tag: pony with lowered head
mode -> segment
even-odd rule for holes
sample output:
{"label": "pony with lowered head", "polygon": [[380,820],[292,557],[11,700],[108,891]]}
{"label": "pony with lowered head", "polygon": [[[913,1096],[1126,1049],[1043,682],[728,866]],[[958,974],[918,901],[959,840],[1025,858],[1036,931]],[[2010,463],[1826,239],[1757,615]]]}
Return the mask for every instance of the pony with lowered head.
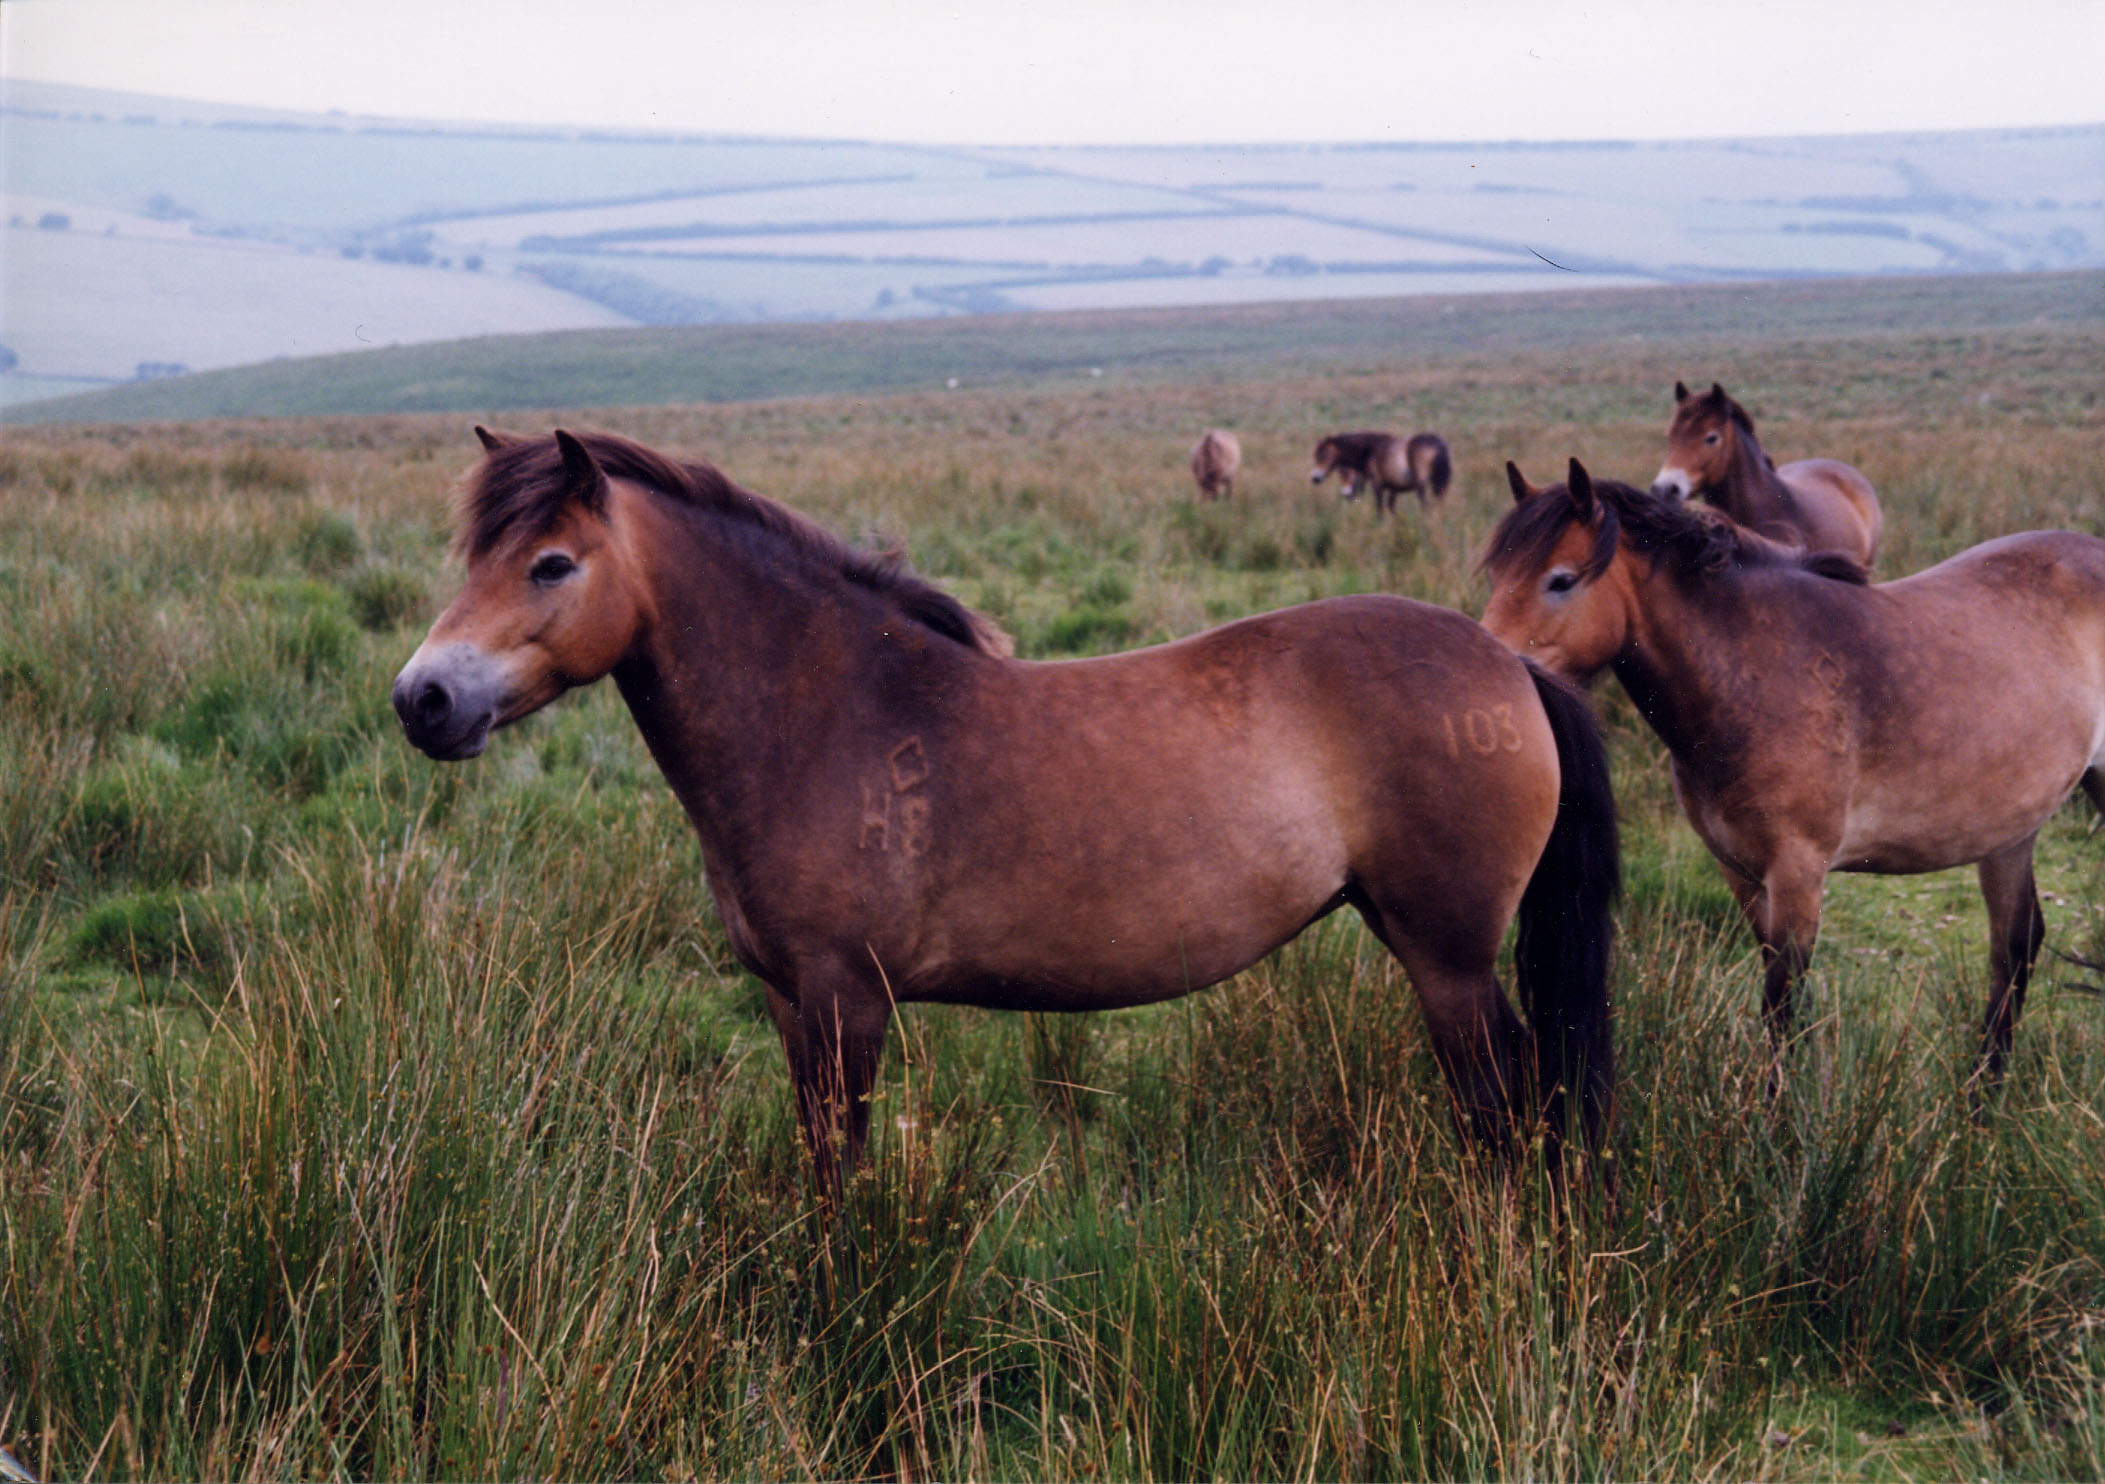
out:
{"label": "pony with lowered head", "polygon": [[1332,473],[1337,474],[1343,499],[1355,499],[1363,485],[1372,490],[1377,515],[1389,514],[1399,493],[1417,493],[1422,509],[1430,500],[1445,497],[1452,478],[1452,460],[1446,441],[1435,433],[1418,433],[1407,440],[1382,432],[1360,431],[1327,435],[1314,447],[1311,484],[1319,484]]}
{"label": "pony with lowered head", "polygon": [[[608,434],[509,438],[479,430],[488,452],[467,488],[460,538],[467,582],[395,681],[394,703],[410,740],[436,759],[473,758],[492,731],[609,674],[693,825],[730,947],[766,986],[822,1191],[863,1145],[869,1093],[893,1006],[921,1000],[1040,1011],[1096,1010],[1173,998],[1231,977],[1340,906],[1353,906],[1407,970],[1464,1129],[1497,1145],[1539,1117],[1553,1142],[1568,1121],[1599,1136],[1613,1078],[1606,973],[1619,858],[1604,752],[1583,697],[1523,663],[1464,615],[1397,597],[1346,597],[1265,614],[1151,649],[1079,661],[1022,663],[993,625],[899,565],[859,553],[704,464],[680,462]],[[1516,977],[1532,1030],[1510,1008],[1494,972],[1504,930],[1517,915]]]}
{"label": "pony with lowered head", "polygon": [[1193,477],[1203,499],[1232,498],[1235,479],[1241,467],[1242,455],[1239,441],[1233,433],[1222,429],[1208,429],[1194,446],[1190,462]]}

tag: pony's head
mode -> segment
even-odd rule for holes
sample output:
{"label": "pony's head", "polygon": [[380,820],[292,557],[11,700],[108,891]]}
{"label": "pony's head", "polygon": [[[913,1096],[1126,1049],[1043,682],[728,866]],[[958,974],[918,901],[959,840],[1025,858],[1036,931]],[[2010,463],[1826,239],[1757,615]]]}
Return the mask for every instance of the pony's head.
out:
{"label": "pony's head", "polygon": [[1659,601],[1661,581],[1684,595],[1683,601],[1720,602],[1721,587],[1759,570],[1788,570],[1858,587],[1869,581],[1866,569],[1841,552],[1806,552],[1747,530],[1717,511],[1612,481],[1593,481],[1578,460],[1572,459],[1565,484],[1533,487],[1510,461],[1506,470],[1516,504],[1495,529],[1480,565],[1495,587],[1483,624],[1510,647],[1567,678],[1584,680],[1611,664],[1623,650],[1638,612]]}
{"label": "pony's head", "polygon": [[[1337,467],[1344,451],[1336,437],[1325,437],[1316,444],[1312,457],[1311,484],[1319,484]],[[1358,491],[1355,474],[1348,468],[1338,470],[1342,498],[1355,499]]]}
{"label": "pony's head", "polygon": [[392,701],[411,742],[435,759],[462,760],[480,754],[491,731],[532,713],[569,689],[594,682],[614,667],[632,647],[651,614],[637,554],[614,515],[619,493],[585,439],[560,430],[548,437],[514,438],[476,428],[486,457],[468,483],[456,547],[467,563],[467,581],[395,680]]}
{"label": "pony's head", "polygon": [[1748,413],[1715,382],[1707,393],[1697,395],[1678,380],[1675,386],[1676,411],[1668,433],[1667,459],[1650,487],[1654,495],[1683,499],[1724,486],[1742,436],[1752,438],[1754,429]]}
{"label": "pony's head", "polygon": [[[1511,460],[1505,465],[1515,504],[1494,532],[1481,564],[1493,581],[1493,594],[1483,617],[1484,626],[1509,647],[1565,678],[1585,680],[1607,666],[1621,649],[1628,629],[1626,578],[1619,565],[1620,521],[1614,503],[1602,497],[1582,464],[1573,457],[1566,482],[1545,487],[1531,485]],[[1627,487],[1610,484],[1604,490],[1623,493]]]}

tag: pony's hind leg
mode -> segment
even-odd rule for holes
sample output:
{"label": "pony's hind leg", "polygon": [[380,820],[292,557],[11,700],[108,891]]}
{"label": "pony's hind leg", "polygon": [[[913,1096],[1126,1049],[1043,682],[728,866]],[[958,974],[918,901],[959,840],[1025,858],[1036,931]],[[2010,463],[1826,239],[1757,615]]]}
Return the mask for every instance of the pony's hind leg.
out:
{"label": "pony's hind leg", "polygon": [[1984,1020],[1981,1070],[1990,1082],[2000,1078],[2012,1044],[2015,1026],[2022,1010],[2033,964],[2045,937],[2044,917],[2037,898],[2034,869],[2034,835],[1980,860],[1978,867],[1979,880],[1988,911],[1991,953],[1991,983]]}
{"label": "pony's hind leg", "polygon": [[1500,1153],[1510,1151],[1517,1117],[1523,1116],[1528,1081],[1521,1053],[1530,1045],[1528,1034],[1498,984],[1495,971],[1497,936],[1492,937],[1485,952],[1440,952],[1409,931],[1399,916],[1361,898],[1353,902],[1375,934],[1403,964],[1418,999],[1434,1055],[1450,1091],[1459,1125],[1472,1140]]}
{"label": "pony's hind leg", "polygon": [[1426,1021],[1431,1046],[1455,1101],[1458,1120],[1474,1141],[1500,1153],[1510,1149],[1517,1119],[1527,1114],[1525,1090],[1530,1084],[1520,1053],[1531,1041],[1489,967],[1473,972],[1457,972],[1419,964],[1407,966]]}

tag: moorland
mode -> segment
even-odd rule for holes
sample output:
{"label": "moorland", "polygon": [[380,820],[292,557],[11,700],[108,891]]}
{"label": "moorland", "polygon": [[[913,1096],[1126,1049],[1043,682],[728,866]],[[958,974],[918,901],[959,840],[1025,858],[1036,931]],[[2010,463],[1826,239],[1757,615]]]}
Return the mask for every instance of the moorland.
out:
{"label": "moorland", "polygon": [[[2105,844],[2080,799],[2040,843],[2048,947],[2006,1085],[1986,1108],[1967,1086],[1986,976],[1984,917],[1971,873],[1835,879],[1784,1096],[1771,1104],[1757,1008],[1759,968],[1734,904],[1669,795],[1662,750],[1612,682],[1596,691],[1613,748],[1628,883],[1615,978],[1622,1087],[1603,1179],[1560,1211],[1533,1169],[1487,1169],[1456,1138],[1401,972],[1348,913],[1228,984],[1165,1006],[1075,1017],[910,1008],[894,1025],[874,1139],[839,1216],[818,1215],[760,988],[730,957],[685,823],[607,687],[571,697],[443,768],[404,744],[387,689],[457,577],[448,493],[477,452],[467,417],[392,404],[265,418],[12,428],[0,450],[0,1440],[45,1476],[2094,1478],[2105,1472]],[[961,321],[956,326],[799,327],[811,352],[883,365],[888,344],[910,384],[869,382],[756,401],[625,405],[587,381],[527,403],[494,391],[540,342],[487,346],[475,415],[523,429],[601,426],[720,466],[853,540],[900,548],[1039,659],[1148,644],[1234,616],[1346,591],[1396,592],[1476,612],[1510,457],[1540,480],[1578,453],[1597,472],[1643,484],[1658,466],[1675,378],[1722,380],[1780,459],[1820,452],[1875,481],[1887,511],[1882,575],[2020,528],[2105,530],[2105,356],[2097,276],[1664,292],[1611,313],[1511,300],[1494,327],[1382,339],[1390,304],[1193,316],[1181,355],[1119,360],[1100,344],[950,390],[928,372],[1010,337],[1082,333],[1063,321]],[[1455,448],[1457,487],[1438,507],[1380,521],[1306,472],[1315,436],[1351,424],[1441,431]],[[1234,499],[1201,503],[1184,468],[1201,429],[1239,432],[1246,466]],[[1177,325],[1157,318],[1119,332],[1172,348]]]}

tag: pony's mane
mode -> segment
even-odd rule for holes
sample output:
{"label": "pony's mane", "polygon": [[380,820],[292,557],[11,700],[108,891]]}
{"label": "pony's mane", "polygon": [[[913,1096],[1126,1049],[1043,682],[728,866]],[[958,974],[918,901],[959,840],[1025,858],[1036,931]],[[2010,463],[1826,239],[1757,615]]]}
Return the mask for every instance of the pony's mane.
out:
{"label": "pony's mane", "polygon": [[[1839,552],[1803,552],[1742,527],[1723,515],[1613,481],[1594,480],[1591,488],[1601,513],[1594,546],[1580,577],[1590,581],[1607,569],[1619,544],[1664,564],[1677,578],[1694,579],[1731,569],[1789,567],[1827,579],[1860,586],[1869,583],[1865,568]],[[1566,484],[1557,484],[1515,505],[1496,527],[1479,566],[1494,573],[1544,565],[1567,528],[1582,518]]]}
{"label": "pony's mane", "polygon": [[[615,434],[589,432],[575,434],[609,478],[634,481],[683,504],[773,536],[801,560],[881,596],[929,630],[969,647],[1006,658],[1014,646],[1000,627],[913,572],[901,552],[872,553],[854,549],[805,516],[747,490],[707,463],[679,461]],[[568,501],[569,482],[555,437],[517,438],[491,450],[464,486],[455,548],[470,561],[484,556],[516,534],[542,532],[552,525]]]}

